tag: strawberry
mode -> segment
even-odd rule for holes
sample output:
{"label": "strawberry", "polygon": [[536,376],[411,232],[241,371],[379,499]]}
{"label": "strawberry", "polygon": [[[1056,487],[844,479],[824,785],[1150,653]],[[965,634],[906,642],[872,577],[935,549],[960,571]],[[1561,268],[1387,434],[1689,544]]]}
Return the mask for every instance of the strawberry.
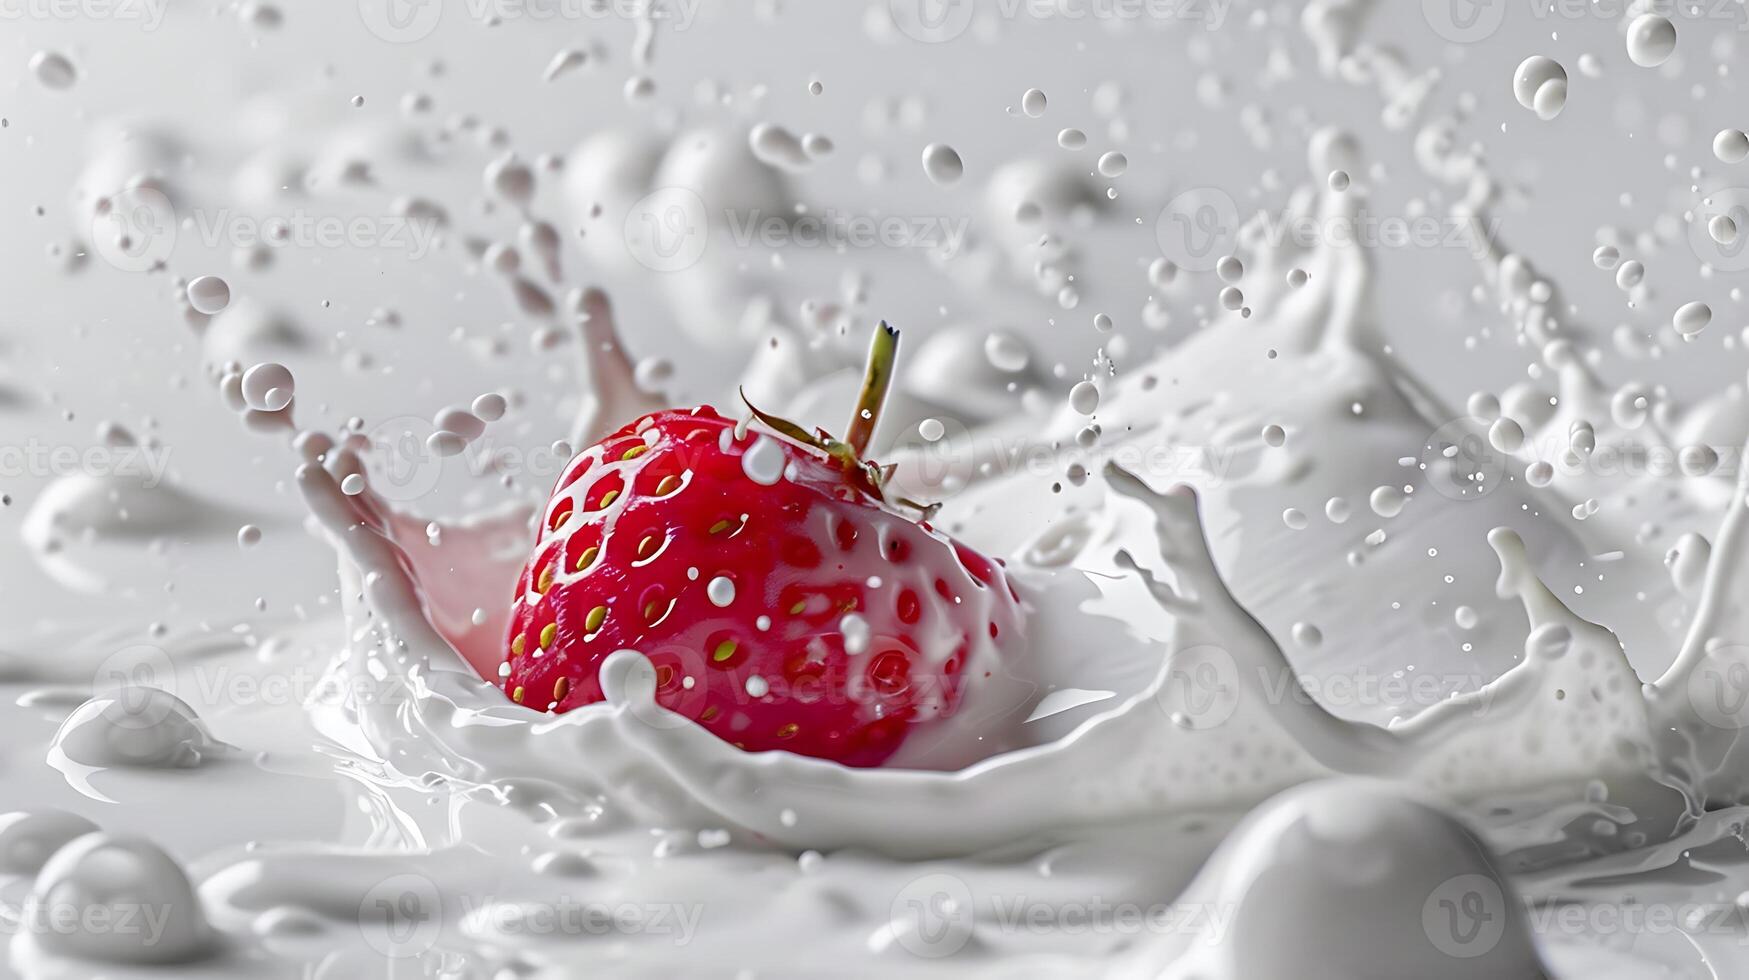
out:
{"label": "strawberry", "polygon": [[861,767],[885,762],[915,728],[952,716],[968,689],[993,670],[995,651],[1022,628],[1019,597],[999,565],[930,527],[930,509],[886,497],[881,488],[890,473],[860,458],[877,424],[897,347],[897,332],[883,324],[876,335],[867,384],[846,443],[750,409],[768,432],[724,417],[710,407],[658,411],[634,421],[572,458],[550,497],[531,557],[518,580],[501,679],[509,698],[533,709],[562,712],[604,699],[597,670],[610,653],[630,647],[648,656],[657,670],[657,702],[747,751],[783,750]]}

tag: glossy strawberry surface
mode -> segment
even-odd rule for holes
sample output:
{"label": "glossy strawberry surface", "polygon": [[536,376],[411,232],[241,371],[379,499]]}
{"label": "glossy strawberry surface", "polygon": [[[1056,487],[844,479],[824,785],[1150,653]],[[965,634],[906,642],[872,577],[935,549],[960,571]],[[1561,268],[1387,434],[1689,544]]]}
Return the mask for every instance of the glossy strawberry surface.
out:
{"label": "glossy strawberry surface", "polygon": [[771,433],[742,429],[710,408],[647,415],[574,457],[552,493],[532,556],[519,579],[500,678],[507,696],[530,708],[561,712],[604,699],[597,672],[604,658],[621,649],[638,649],[657,667],[657,702],[749,752],[780,749],[863,767],[886,761],[916,729],[952,715],[977,677],[969,666],[1021,624],[1018,597],[1000,566],[879,500],[837,460]]}

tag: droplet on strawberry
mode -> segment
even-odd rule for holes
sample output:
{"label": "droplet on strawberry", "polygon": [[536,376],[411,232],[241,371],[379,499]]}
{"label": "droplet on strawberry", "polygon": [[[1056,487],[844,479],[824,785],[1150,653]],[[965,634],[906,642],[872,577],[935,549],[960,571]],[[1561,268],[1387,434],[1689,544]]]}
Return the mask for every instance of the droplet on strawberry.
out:
{"label": "droplet on strawberry", "polygon": [[882,498],[880,471],[860,459],[883,393],[897,334],[888,334],[884,355],[880,337],[851,443],[825,442],[794,431],[742,430],[709,407],[648,414],[578,454],[568,465],[544,511],[534,551],[517,584],[500,680],[507,695],[529,708],[562,712],[604,699],[597,671],[610,653],[627,648],[643,652],[657,669],[657,702],[749,752],[781,749],[858,766],[876,766],[891,757],[914,729],[948,718],[996,661],[998,641],[1018,635],[1023,621],[1017,595],[1000,566]]}

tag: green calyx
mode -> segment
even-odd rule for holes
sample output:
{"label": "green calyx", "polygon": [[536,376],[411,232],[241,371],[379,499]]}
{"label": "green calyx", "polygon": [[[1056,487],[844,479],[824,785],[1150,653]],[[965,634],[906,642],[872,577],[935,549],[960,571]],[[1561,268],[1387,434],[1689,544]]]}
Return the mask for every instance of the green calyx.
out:
{"label": "green calyx", "polygon": [[863,458],[879,424],[880,416],[890,389],[897,360],[900,332],[882,320],[872,339],[863,382],[846,440],[839,440],[821,428],[811,433],[792,421],[765,412],[753,405],[741,389],[741,398],[753,417],[778,434],[795,443],[816,450],[837,461],[854,484],[877,500],[918,512],[920,521],[930,520],[940,508],[939,503],[925,505],[900,497],[889,497],[884,488],[893,475],[894,467],[884,467]]}

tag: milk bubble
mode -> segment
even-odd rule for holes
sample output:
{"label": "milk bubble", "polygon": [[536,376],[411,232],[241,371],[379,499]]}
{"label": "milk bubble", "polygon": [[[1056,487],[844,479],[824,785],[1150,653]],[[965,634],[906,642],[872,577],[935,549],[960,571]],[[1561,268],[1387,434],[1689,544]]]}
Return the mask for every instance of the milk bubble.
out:
{"label": "milk bubble", "polygon": [[1712,310],[1707,304],[1699,302],[1690,302],[1679,308],[1673,318],[1673,325],[1677,332],[1686,337],[1698,334],[1711,322]]}
{"label": "milk bubble", "polygon": [[217,314],[222,311],[229,305],[231,296],[228,282],[217,276],[206,275],[195,278],[187,285],[186,294],[192,307],[198,312],[209,315]]}
{"label": "milk bubble", "polygon": [[248,407],[260,411],[277,411],[289,403],[295,391],[295,384],[291,371],[283,365],[275,362],[264,362],[251,367],[242,377],[242,395]]}
{"label": "milk bubble", "polygon": [[1715,137],[1713,143],[1713,153],[1722,163],[1738,163],[1749,157],[1749,135],[1739,129],[1729,128],[1720,131]]}
{"label": "milk bubble", "polygon": [[1676,29],[1669,19],[1659,14],[1647,13],[1641,15],[1629,24],[1627,35],[1627,50],[1634,63],[1642,67],[1656,67],[1663,64],[1674,52],[1676,41]]}
{"label": "milk bubble", "polygon": [[923,169],[930,180],[938,185],[947,186],[955,183],[963,177],[964,169],[963,161],[955,149],[945,144],[933,143],[926,146],[922,154]]}

